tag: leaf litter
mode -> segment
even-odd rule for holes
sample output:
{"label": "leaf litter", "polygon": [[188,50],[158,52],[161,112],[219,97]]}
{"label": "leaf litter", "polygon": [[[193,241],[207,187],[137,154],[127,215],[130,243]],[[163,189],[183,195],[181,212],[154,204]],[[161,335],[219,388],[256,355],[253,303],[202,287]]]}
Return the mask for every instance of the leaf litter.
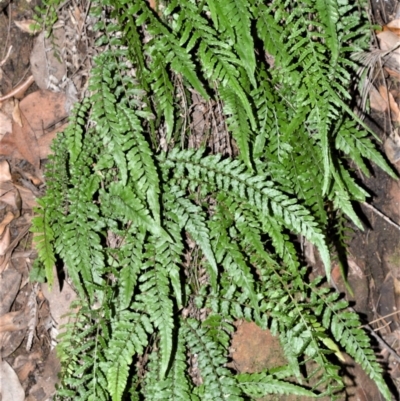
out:
{"label": "leaf litter", "polygon": [[0,11],[0,41],[3,58],[0,62],[0,378],[0,400],[5,401],[17,401],[21,400],[40,401],[50,399],[54,395],[60,366],[55,349],[57,335],[63,330],[59,327],[68,321],[65,317],[76,294],[65,279],[60,287],[58,281],[50,290],[46,284],[30,281],[30,272],[37,253],[32,247],[32,235],[29,230],[37,197],[43,195],[45,185],[44,172],[46,161],[51,153],[51,144],[57,133],[65,129],[71,108],[82,96],[86,86],[92,57],[87,52],[92,46],[93,39],[87,37],[83,21],[87,5],[83,2],[77,2],[70,6],[66,2],[59,12],[59,20],[54,30],[57,40],[46,39],[34,22],[33,4],[27,4],[18,0],[7,6],[8,19]]}
{"label": "leaf litter", "polygon": [[[5,81],[3,72],[18,49],[18,35],[31,42],[33,49],[29,56],[31,70],[15,78],[19,82],[0,95],[0,378],[0,392],[2,401],[14,401],[25,400],[38,401],[50,399],[54,393],[59,365],[54,348],[62,319],[76,295],[65,279],[61,290],[58,282],[51,290],[47,286],[29,282],[29,273],[37,253],[31,249],[31,237],[29,230],[36,198],[42,194],[44,185],[43,170],[45,162],[51,152],[51,143],[57,133],[63,130],[73,103],[80,99],[86,88],[92,57],[95,52],[90,31],[84,28],[91,22],[85,19],[87,3],[79,1],[70,6],[66,3],[59,10],[59,21],[54,28],[56,40],[52,42],[45,39],[43,34],[33,30],[32,18],[18,18],[18,10],[14,10],[14,23],[17,28],[12,30],[11,41],[12,45],[4,49],[6,54],[0,65],[0,91]],[[275,352],[276,359],[283,358],[279,345],[269,333],[244,322],[238,322],[231,349],[233,368],[243,372],[265,367],[266,360],[261,358],[263,346],[269,352]],[[220,105],[216,103],[203,103],[194,99],[192,112],[195,117],[192,141],[201,141],[206,131],[219,131],[212,147],[228,149],[229,138],[219,116]],[[386,25],[378,36],[381,52],[378,58],[369,56],[368,60],[379,60],[383,54],[384,70],[389,76],[399,78],[399,19]],[[396,123],[400,121],[399,102],[399,91],[394,88],[388,88],[386,80],[370,82],[369,91],[371,109],[388,115],[391,122]],[[352,373],[355,378],[354,394],[349,396],[348,400],[367,399],[363,389],[368,388],[371,396],[377,396],[376,389],[363,375],[362,371],[355,366]],[[387,140],[395,154],[394,159],[388,154],[389,159],[395,163],[400,159],[400,140],[397,146],[397,133],[390,132]],[[354,279],[364,283],[365,269],[352,260],[350,274]],[[400,337],[396,330],[387,335],[395,343]],[[336,285],[340,287],[340,275],[336,265],[333,270],[336,274]],[[12,7],[18,7],[19,2],[15,1]],[[236,149],[230,149],[228,153],[235,153]]]}

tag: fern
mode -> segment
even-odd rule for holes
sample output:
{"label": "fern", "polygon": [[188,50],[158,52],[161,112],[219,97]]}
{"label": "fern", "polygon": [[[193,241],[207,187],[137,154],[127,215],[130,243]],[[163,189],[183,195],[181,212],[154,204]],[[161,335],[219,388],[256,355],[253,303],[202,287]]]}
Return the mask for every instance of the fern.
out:
{"label": "fern", "polygon": [[[59,259],[65,264],[67,273],[80,298],[79,306],[58,345],[63,369],[58,396],[76,400],[141,400],[245,400],[271,393],[337,397],[344,385],[334,358],[344,349],[359,363],[389,401],[390,394],[365,332],[358,328],[359,319],[336,294],[322,286],[322,277],[310,282],[295,237],[307,238],[319,251],[329,281],[332,244],[329,235],[336,215],[362,226],[352,204],[368,197],[347,166],[350,160],[366,174],[369,160],[393,174],[349,107],[349,91],[356,66],[349,56],[369,43],[360,30],[366,16],[348,1],[215,1],[175,0],[158,2],[156,11],[145,1],[98,0],[90,6],[101,52],[95,59],[87,98],[74,110],[69,127],[55,141],[47,174],[47,193],[39,202],[32,228],[41,263],[51,284],[54,262]],[[230,341],[236,319],[250,320],[280,336],[288,364],[266,371],[244,375],[227,367]],[[204,137],[194,140],[191,133],[201,110],[214,121],[210,126],[204,118]],[[59,0],[46,0],[52,24]],[[232,144],[215,147],[216,142]]]}
{"label": "fern", "polygon": [[290,394],[315,398],[316,396],[313,392],[296,385],[277,378],[272,375],[261,373],[254,374],[242,374],[237,377],[240,386],[246,394],[252,397],[261,397],[267,394]]}

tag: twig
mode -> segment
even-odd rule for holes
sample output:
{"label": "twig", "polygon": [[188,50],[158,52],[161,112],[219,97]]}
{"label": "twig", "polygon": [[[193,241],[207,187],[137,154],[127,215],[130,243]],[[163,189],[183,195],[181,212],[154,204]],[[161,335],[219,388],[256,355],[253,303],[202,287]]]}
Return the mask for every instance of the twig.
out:
{"label": "twig", "polygon": [[370,209],[375,213],[385,220],[388,223],[393,226],[397,229],[400,230],[400,226],[374,207],[371,205],[365,202],[362,202],[362,206],[363,205]]}
{"label": "twig", "polygon": [[[368,323],[370,325],[378,322],[387,318],[388,317],[395,315],[399,313],[400,313],[400,310],[398,310],[396,311],[391,313],[374,320]],[[363,325],[362,327],[364,327]]]}
{"label": "twig", "polygon": [[377,334],[375,332],[369,324],[362,326],[367,329],[372,336],[376,339],[381,346],[381,347],[385,349],[393,356],[396,361],[400,363],[400,357],[392,347],[385,342],[387,341],[384,340]]}
{"label": "twig", "polygon": [[1,67],[5,64],[11,53],[13,47],[11,44],[10,46],[5,57],[0,63],[0,67]]}
{"label": "twig", "polygon": [[31,75],[22,83],[13,89],[8,93],[0,98],[0,102],[1,102],[9,98],[13,97],[17,95],[22,95],[29,87],[34,81],[34,79],[32,75]]}

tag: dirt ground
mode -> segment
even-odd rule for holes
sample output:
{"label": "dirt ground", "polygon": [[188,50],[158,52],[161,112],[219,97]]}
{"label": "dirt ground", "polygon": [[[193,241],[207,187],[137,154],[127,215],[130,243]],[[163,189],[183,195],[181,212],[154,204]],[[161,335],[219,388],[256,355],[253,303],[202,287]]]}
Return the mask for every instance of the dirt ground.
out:
{"label": "dirt ground", "polygon": [[[60,11],[62,23],[55,30],[56,45],[45,41],[39,32],[32,32],[33,10],[40,0],[0,0],[0,380],[2,400],[23,400],[40,401],[50,399],[54,393],[59,365],[54,349],[57,328],[76,294],[66,284],[61,293],[56,285],[51,293],[45,285],[29,282],[29,272],[36,255],[31,248],[32,239],[29,230],[36,198],[42,194],[44,186],[43,165],[49,154],[51,141],[65,125],[72,104],[79,99],[85,89],[93,50],[89,33],[83,40],[83,19],[89,2],[75,1]],[[360,184],[372,194],[367,204],[358,206],[358,211],[364,222],[364,232],[352,227],[346,265],[347,275],[352,294],[344,285],[338,265],[333,266],[333,285],[341,292],[345,293],[353,308],[360,313],[367,330],[370,330],[375,349],[383,365],[395,399],[400,399],[400,272],[400,181],[393,180],[372,164],[370,177],[359,176]],[[241,372],[254,372],[281,365],[285,359],[278,340],[268,331],[263,331],[254,324],[237,321],[237,330],[232,339],[232,367]],[[393,168],[400,174],[400,144],[399,155],[388,155],[388,145],[397,140],[393,133],[400,122],[400,73],[394,69],[382,71],[374,104],[372,100],[373,111],[366,121],[382,141],[381,148],[392,162]],[[342,399],[354,401],[374,401],[382,399],[376,387],[348,357],[342,371],[348,385]],[[371,18],[378,24],[385,26],[396,18],[397,1],[372,2]],[[263,400],[307,400],[303,397],[270,396]],[[385,96],[379,85],[384,85],[387,89]],[[318,264],[313,269],[318,272]]]}

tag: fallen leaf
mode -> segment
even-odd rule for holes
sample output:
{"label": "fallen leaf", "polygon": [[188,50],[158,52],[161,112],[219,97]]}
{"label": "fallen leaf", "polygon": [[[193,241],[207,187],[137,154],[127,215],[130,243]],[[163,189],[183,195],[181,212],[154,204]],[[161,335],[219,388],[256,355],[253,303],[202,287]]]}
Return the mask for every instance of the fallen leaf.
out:
{"label": "fallen leaf", "polygon": [[[19,225],[20,229],[18,235],[14,238],[4,250],[0,250],[0,273],[1,273],[8,268],[10,258],[12,253],[19,242],[29,231],[31,219],[32,219],[32,215],[24,214],[23,219],[28,223],[24,226]],[[9,231],[9,227],[7,227],[6,232],[3,236]],[[0,245],[1,247],[1,242]],[[1,350],[1,345],[0,348]]]}
{"label": "fallen leaf", "polygon": [[390,31],[394,32],[398,35],[400,35],[400,19],[395,19],[386,25],[386,26]]}
{"label": "fallen leaf", "polygon": [[[55,349],[54,348],[44,362],[42,362],[41,367],[43,366],[43,373],[40,375],[36,375],[37,379],[36,383],[31,389],[30,394],[41,394],[42,398],[48,400],[54,399],[53,396],[56,391],[56,383],[59,383],[60,379],[58,373],[60,372],[61,368],[60,362]],[[38,401],[35,397],[34,399],[29,398],[29,401]]]}
{"label": "fallen leaf", "polygon": [[[11,183],[11,185],[12,187],[10,191],[8,191],[3,195],[0,197],[0,201],[10,206],[11,206],[12,209],[16,209],[18,208],[18,204],[17,204],[15,195],[14,191],[14,188]],[[0,188],[0,192],[2,189],[4,188]]]}
{"label": "fallen leaf", "polygon": [[17,101],[15,101],[12,115],[13,119],[14,123],[15,122],[21,127],[23,126],[21,118],[21,115],[19,106],[19,102]]}
{"label": "fallen leaf", "polygon": [[[21,355],[17,357],[14,363],[14,368],[19,379],[22,384],[27,378],[28,380],[28,376],[37,369],[38,363],[41,363],[42,356],[40,352],[35,352],[35,353],[28,355]],[[17,368],[15,366],[15,362],[17,362],[21,363],[21,357],[24,357],[25,359],[24,363]],[[17,359],[20,358],[19,360]]]}
{"label": "fallen leaf", "polygon": [[375,110],[381,112],[385,112],[388,108],[388,102],[381,95],[379,91],[373,86],[372,85],[370,92],[369,91],[370,101],[370,107]]}
{"label": "fallen leaf", "polygon": [[14,98],[23,98],[26,91],[32,84],[34,82],[34,78],[31,74],[27,79],[18,85],[9,92],[0,98],[1,103],[2,102],[9,99]]}
{"label": "fallen leaf", "polygon": [[12,117],[12,113],[14,106],[14,100],[13,98],[9,98],[1,102],[1,111],[9,117],[11,118]]}
{"label": "fallen leaf", "polygon": [[41,289],[44,296],[48,301],[50,306],[51,313],[58,327],[56,327],[60,334],[65,331],[65,325],[71,320],[71,316],[67,313],[71,311],[70,306],[72,302],[76,300],[77,296],[75,292],[69,284],[65,280],[61,291],[59,282],[57,278],[57,272],[55,267],[53,267],[53,275],[55,278],[55,282],[50,290],[48,283],[41,284]]}
{"label": "fallen leaf", "polygon": [[22,275],[14,268],[10,267],[1,274],[0,281],[0,316],[1,316],[10,311],[11,307],[12,306],[19,291],[22,278]]}
{"label": "fallen leaf", "polygon": [[13,353],[20,346],[26,335],[26,328],[21,330],[15,331],[10,331],[0,332],[0,343],[1,355],[3,358],[7,357]]}
{"label": "fallen leaf", "polygon": [[0,111],[0,141],[4,135],[12,132],[12,123],[11,118],[4,113]]}
{"label": "fallen leaf", "polygon": [[[24,174],[26,177],[28,179],[36,186],[42,185],[43,183],[43,181],[39,178],[36,176],[35,176],[28,172],[24,172]],[[59,130],[58,132],[60,132]]]}
{"label": "fallen leaf", "polygon": [[[58,123],[68,116],[65,107],[66,96],[62,93],[56,93],[49,91],[37,91],[25,97],[19,104],[21,119],[23,123],[22,128],[14,121],[12,132],[5,135],[0,142],[0,153],[7,156],[26,160],[38,169],[40,165],[40,160],[48,157],[49,146],[44,148],[40,144],[40,138],[47,135],[46,131],[51,127]],[[48,152],[43,155],[43,151]]]}
{"label": "fallen leaf", "polygon": [[58,84],[66,74],[66,67],[65,63],[61,61],[60,50],[63,46],[65,39],[65,30],[63,26],[57,29],[53,29],[51,38],[45,38],[44,32],[39,34],[35,41],[34,47],[31,53],[30,58],[31,72],[38,87],[44,90],[51,88],[52,82]]}
{"label": "fallen leaf", "polygon": [[38,24],[35,20],[29,19],[25,19],[27,20],[18,21],[14,21],[15,24],[21,31],[34,35],[38,33],[42,30],[40,24]]}
{"label": "fallen leaf", "polygon": [[[8,231],[8,241],[6,241],[4,242],[8,244],[3,248],[3,239],[2,237],[4,232],[6,228],[9,224],[15,217],[15,215],[10,211],[8,211],[3,219],[0,224],[0,255],[4,255],[3,250],[4,249],[5,250],[8,246],[10,242],[9,233]],[[5,237],[7,236],[5,233]]]}
{"label": "fallen leaf", "polygon": [[[390,31],[384,31],[377,34],[377,37],[380,43],[380,49],[385,51],[393,49],[400,44],[400,38],[394,33]],[[398,48],[392,51],[396,53],[400,55],[400,49]]]}
{"label": "fallen leaf", "polygon": [[[2,235],[0,239],[0,256],[4,256],[5,254],[6,253],[11,241],[10,231],[7,223],[3,229],[2,230]],[[12,218],[11,221],[14,217],[12,214]],[[4,228],[5,229],[5,233],[4,230]]]}
{"label": "fallen leaf", "polygon": [[396,163],[400,160],[400,138],[396,135],[392,135],[387,138],[384,144],[384,148],[386,155],[391,162],[391,163],[395,164]]}
{"label": "fallen leaf", "polygon": [[71,18],[71,22],[75,25],[77,25],[79,30],[81,30],[84,24],[84,17],[82,17],[82,14],[79,8],[80,7],[74,7],[73,11],[71,12],[70,8],[69,10],[69,14]]}
{"label": "fallen leaf", "polygon": [[11,183],[5,182],[7,183],[0,183],[0,201],[9,206],[6,210],[10,210],[10,206],[16,218],[20,215],[22,206],[22,202],[20,194],[17,188]]}
{"label": "fallen leaf", "polygon": [[4,182],[11,181],[12,177],[11,178],[10,168],[8,162],[5,160],[1,160],[0,163],[0,182]]}
{"label": "fallen leaf", "polygon": [[384,66],[385,71],[392,77],[394,77],[396,79],[400,79],[400,73],[397,71],[387,67],[388,66]]}
{"label": "fallen leaf", "polygon": [[379,92],[382,97],[389,105],[391,112],[391,120],[394,122],[400,122],[400,111],[399,107],[392,94],[390,91],[388,91],[386,87],[382,85],[382,86],[379,87]]}
{"label": "fallen leaf", "polygon": [[27,317],[24,310],[9,312],[0,317],[0,333],[8,331],[18,331],[27,328]]}
{"label": "fallen leaf", "polygon": [[19,193],[21,198],[22,202],[21,208],[24,210],[30,210],[34,207],[37,206],[36,198],[32,191],[24,187],[17,185],[15,185],[15,190],[18,190]]}
{"label": "fallen leaf", "polygon": [[17,375],[15,372],[7,362],[3,360],[0,363],[0,392],[2,401],[23,401],[25,398],[25,392],[21,385]]}
{"label": "fallen leaf", "polygon": [[68,125],[68,123],[66,123],[45,135],[39,138],[39,146],[41,157],[44,159],[48,157],[48,155],[52,153],[51,146],[52,143],[57,134],[58,133],[64,131],[65,129]]}
{"label": "fallen leaf", "polygon": [[400,63],[400,37],[393,32],[389,31],[384,31],[377,34],[380,45],[380,49],[384,51],[388,51],[388,53],[385,57],[384,61],[385,65],[385,69],[391,76],[399,77]]}

